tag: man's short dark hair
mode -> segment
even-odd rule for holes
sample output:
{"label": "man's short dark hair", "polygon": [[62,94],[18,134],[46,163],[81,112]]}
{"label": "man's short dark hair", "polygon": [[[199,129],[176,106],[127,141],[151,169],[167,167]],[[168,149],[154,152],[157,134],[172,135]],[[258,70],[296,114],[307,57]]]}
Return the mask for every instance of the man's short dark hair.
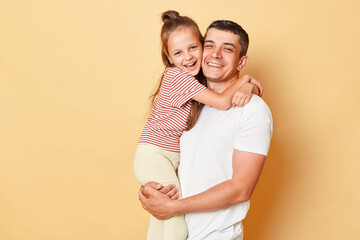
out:
{"label": "man's short dark hair", "polygon": [[223,31],[228,31],[239,36],[239,42],[241,47],[240,56],[241,57],[246,55],[249,43],[249,39],[248,35],[244,29],[239,25],[236,23],[232,21],[226,20],[219,20],[212,22],[207,29],[205,35],[205,39],[209,29],[215,28],[215,29]]}

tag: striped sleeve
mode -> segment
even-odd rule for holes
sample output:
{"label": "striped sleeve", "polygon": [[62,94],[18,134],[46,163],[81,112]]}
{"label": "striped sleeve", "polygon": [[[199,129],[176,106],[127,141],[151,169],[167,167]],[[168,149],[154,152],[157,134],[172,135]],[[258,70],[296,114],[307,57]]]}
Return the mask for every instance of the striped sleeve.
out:
{"label": "striped sleeve", "polygon": [[187,73],[182,71],[179,69],[176,70],[167,72],[173,76],[169,76],[171,79],[169,95],[170,105],[178,108],[182,107],[185,103],[191,99],[207,87],[198,82],[196,78]]}

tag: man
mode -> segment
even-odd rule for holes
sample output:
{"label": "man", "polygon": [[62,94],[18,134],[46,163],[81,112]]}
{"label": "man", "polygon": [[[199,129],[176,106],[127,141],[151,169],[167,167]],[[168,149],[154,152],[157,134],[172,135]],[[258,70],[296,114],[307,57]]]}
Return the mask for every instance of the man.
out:
{"label": "man", "polygon": [[[152,182],[143,190],[148,197],[147,199],[140,190],[139,196],[144,208],[159,219],[165,219],[177,215],[185,214],[189,234],[188,239],[243,239],[242,221],[245,217],[249,208],[249,200],[259,178],[269,147],[272,134],[272,120],[271,113],[265,102],[257,96],[253,95],[249,103],[244,108],[234,108],[224,111],[204,106],[197,123],[191,130],[184,132],[180,140],[180,149],[181,159],[178,173],[184,199],[174,200],[155,189],[160,187]],[[204,74],[207,79],[207,84],[210,89],[219,93],[223,91],[239,78],[240,71],[246,64],[248,59],[246,55],[248,43],[247,33],[236,23],[229,21],[215,21],[208,27],[205,37],[202,66]]]}

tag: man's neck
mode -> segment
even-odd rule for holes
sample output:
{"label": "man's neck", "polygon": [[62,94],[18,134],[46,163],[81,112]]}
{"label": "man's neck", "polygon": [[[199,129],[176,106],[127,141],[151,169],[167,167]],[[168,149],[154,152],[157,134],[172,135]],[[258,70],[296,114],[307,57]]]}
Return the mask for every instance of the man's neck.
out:
{"label": "man's neck", "polygon": [[207,80],[207,85],[209,89],[215,92],[220,94],[233,84],[239,77],[239,75],[237,75],[232,78],[227,80],[219,81],[215,81]]}

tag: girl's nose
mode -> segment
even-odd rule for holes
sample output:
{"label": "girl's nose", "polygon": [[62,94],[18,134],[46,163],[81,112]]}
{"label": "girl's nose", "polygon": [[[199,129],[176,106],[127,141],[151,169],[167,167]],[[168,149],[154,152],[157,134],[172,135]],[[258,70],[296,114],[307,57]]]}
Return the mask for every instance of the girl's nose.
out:
{"label": "girl's nose", "polygon": [[187,60],[191,60],[193,57],[193,55],[189,53],[186,53],[185,59]]}

